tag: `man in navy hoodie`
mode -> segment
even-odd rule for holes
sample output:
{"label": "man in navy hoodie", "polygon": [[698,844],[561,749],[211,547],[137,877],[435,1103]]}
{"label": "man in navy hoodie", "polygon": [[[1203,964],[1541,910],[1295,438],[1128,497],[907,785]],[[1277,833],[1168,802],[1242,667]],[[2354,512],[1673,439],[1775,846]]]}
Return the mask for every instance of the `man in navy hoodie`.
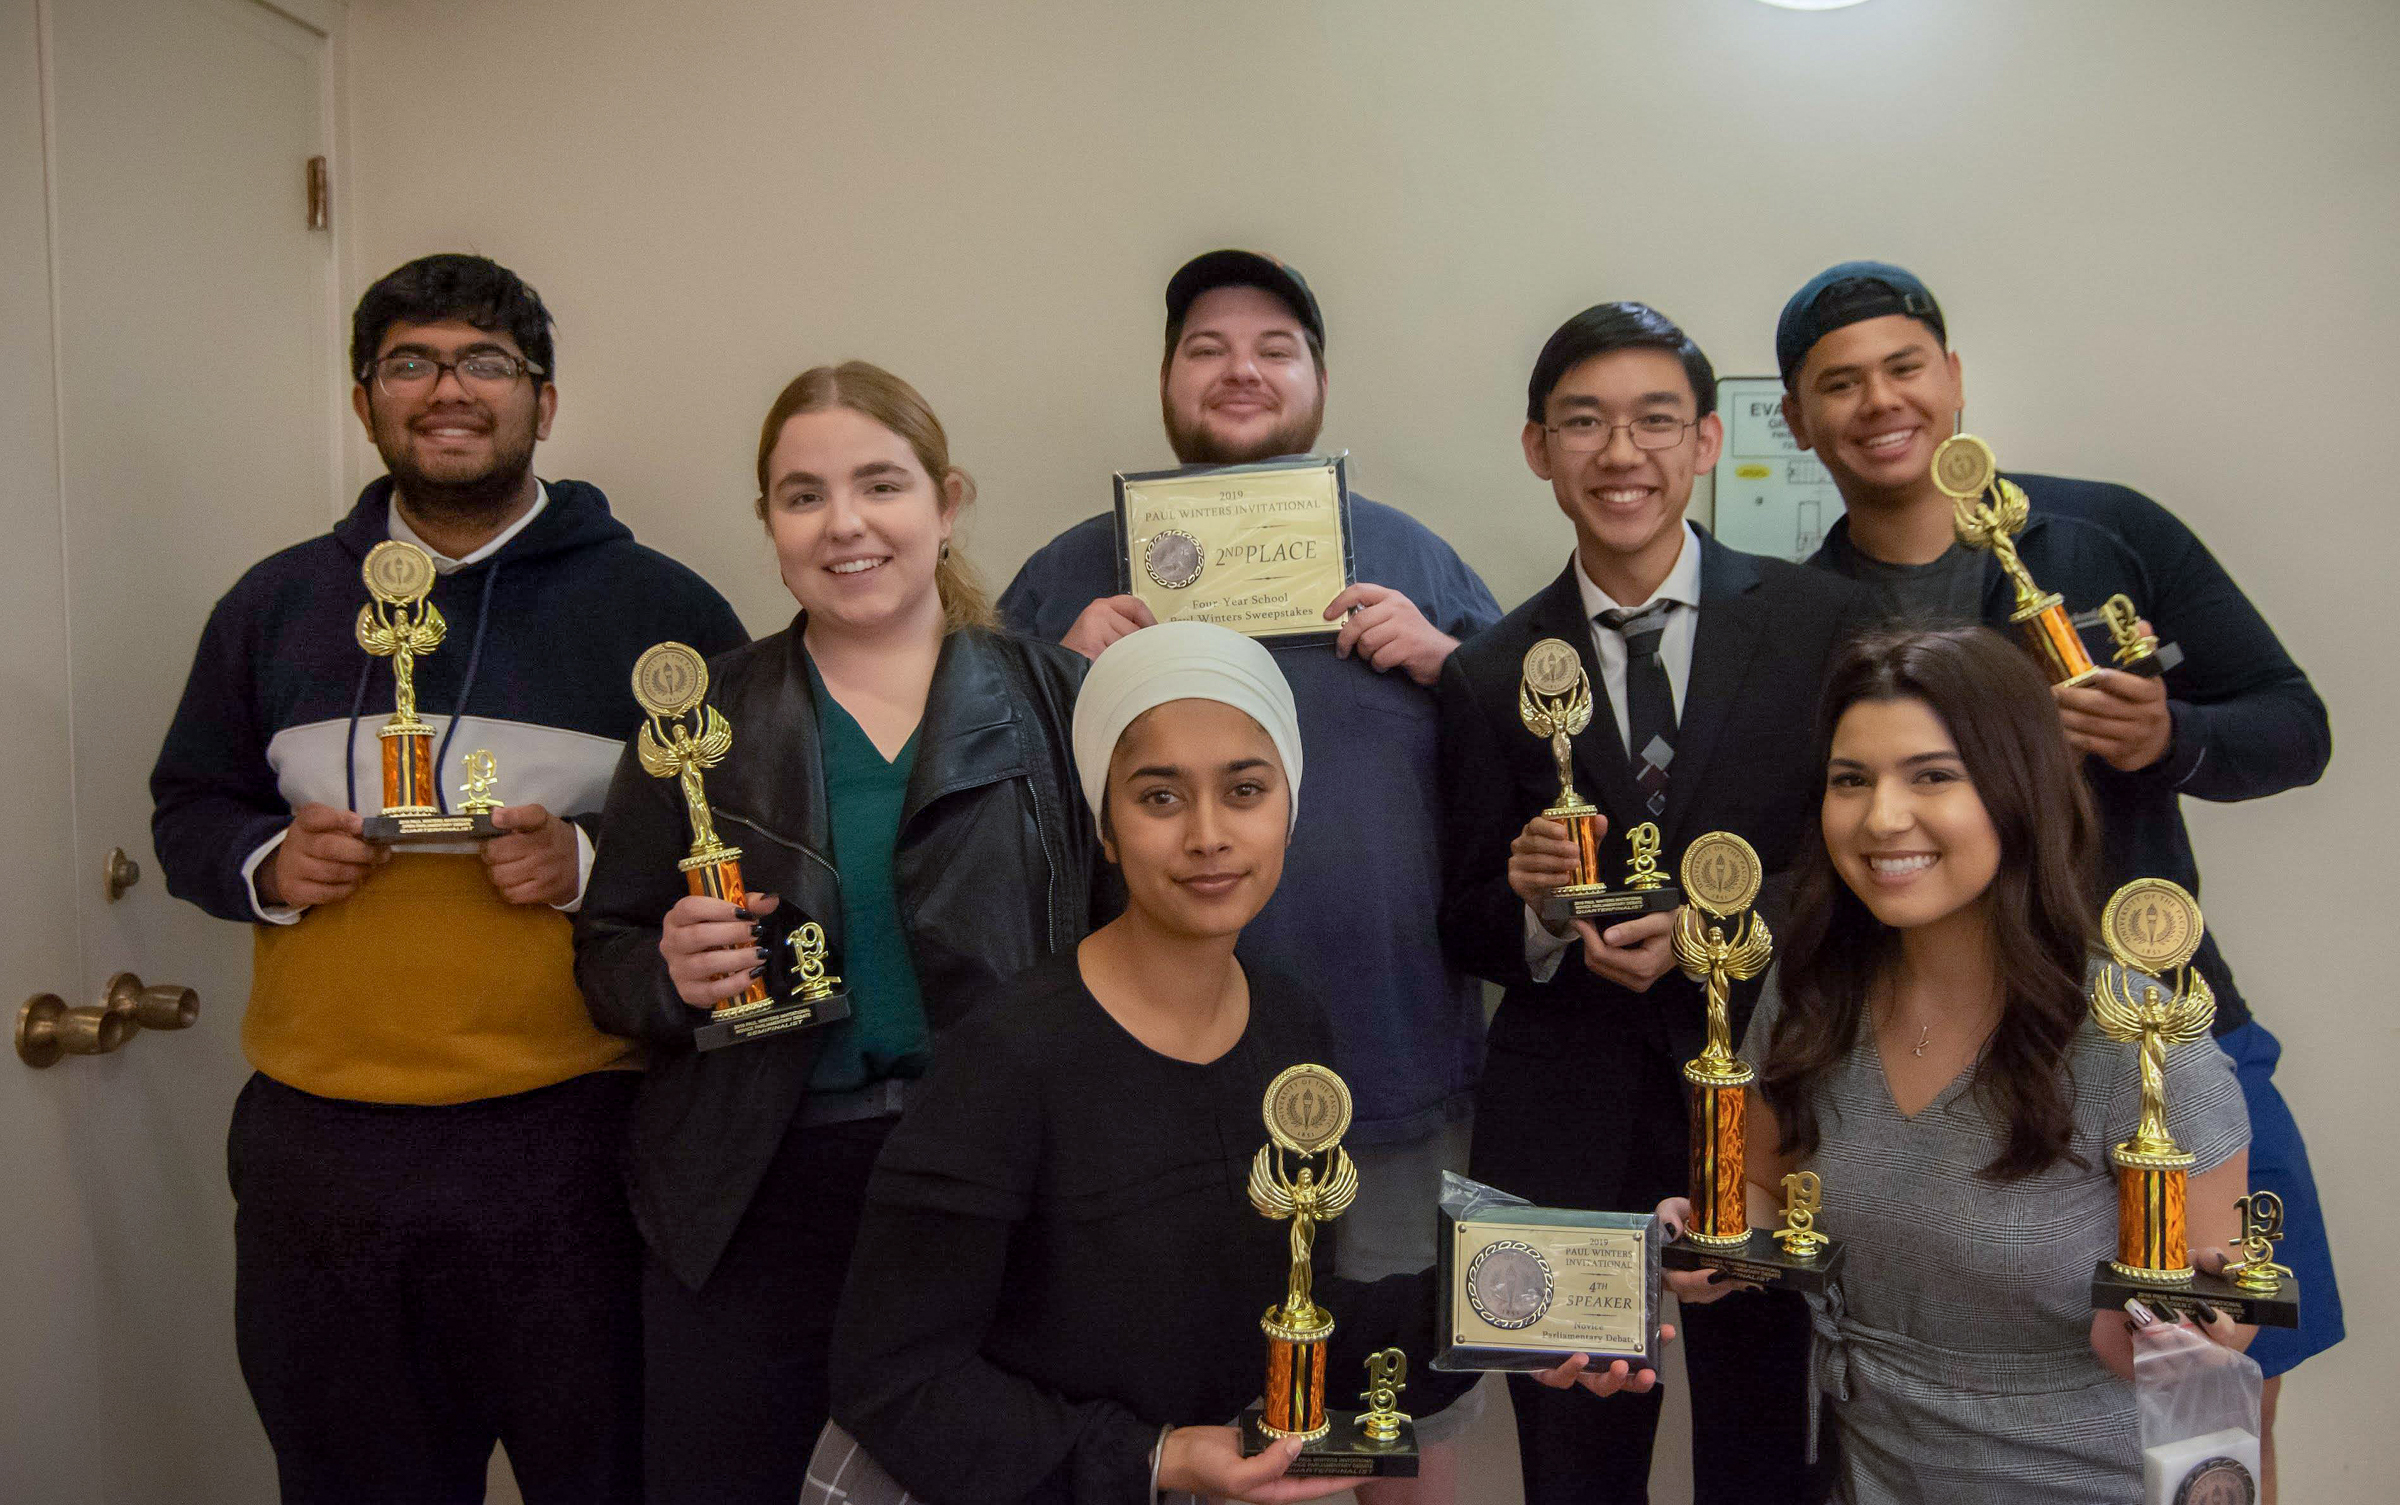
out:
{"label": "man in navy hoodie", "polygon": [[[2186,796],[2219,802],[2262,798],[2316,781],[2332,753],[2327,709],[2256,607],[2186,524],[2148,497],[2117,484],[2012,472],[2031,505],[2016,547],[2029,575],[2075,613],[2099,672],[2089,683],[2054,690],[2068,742],[2080,753],[2102,822],[2103,894],[2139,876],[2164,877],[2197,894],[2201,877],[2179,802]],[[1833,474],[1846,506],[1811,563],[1868,585],[1890,617],[1940,626],[1979,621],[2004,631],[2015,601],[1996,559],[1955,541],[1951,502],[1931,481],[1932,448],[1955,431],[1963,403],[1961,367],[1938,302],[1914,274],[1882,262],[1846,262],[1821,272],[1788,300],[1776,336],[1789,429]],[[2280,1374],[2344,1336],[2340,1299],[2312,1174],[2297,1123],[2271,1078],[2281,1045],[2253,1016],[2210,932],[2192,961],[2218,1000],[2213,1033],[2236,1067],[2251,1122],[2250,1180],[2283,1199],[2288,1235],[2277,1256],[2298,1273],[2303,1295],[2300,1329],[2262,1329],[2248,1351],[2267,1373],[2264,1417],[2271,1428]],[[2181,657],[2157,677],[2110,668],[2115,643],[2094,621],[2100,604],[2121,593]]]}
{"label": "man in navy hoodie", "polygon": [[[666,638],[715,654],[746,640],[731,607],[694,573],[635,542],[592,485],[536,478],[531,457],[557,406],[550,316],[530,286],[488,259],[438,254],[400,267],[368,289],[353,318],[353,405],[389,469],[331,531],[253,567],[214,608],[152,779],[154,840],[171,893],[254,929],[254,971],[242,1042],[256,1072],[235,1105],[228,1160],[236,1200],[237,1348],[289,1502],[479,1502],[493,1444],[504,1443],[528,1505],[639,1499],[639,1253],[617,1166],[639,1058],[591,1023],[573,979],[569,924],[592,859],[596,819],[623,740],[640,721],[627,676],[638,653]],[[379,728],[395,707],[394,669],[355,641],[366,551],[393,538],[430,554],[447,637],[413,664],[419,717],[433,727],[437,802],[455,804],[469,753],[491,753],[504,833],[481,844],[377,849],[362,839],[362,819],[383,807]]]}

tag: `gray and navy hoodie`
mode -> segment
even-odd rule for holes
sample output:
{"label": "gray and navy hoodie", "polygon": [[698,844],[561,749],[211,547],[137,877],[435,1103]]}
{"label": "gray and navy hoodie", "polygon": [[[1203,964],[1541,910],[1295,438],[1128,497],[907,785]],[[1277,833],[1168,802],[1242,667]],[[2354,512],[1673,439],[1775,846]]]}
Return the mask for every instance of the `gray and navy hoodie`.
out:
{"label": "gray and navy hoodie", "polygon": [[[153,838],[169,891],[220,917],[255,924],[254,977],[242,1038],[251,1064],[274,1079],[320,1096],[387,1103],[447,1104],[525,1091],[628,1062],[629,1045],[594,1029],[573,982],[569,918],[546,905],[512,906],[499,899],[473,849],[401,849],[344,902],[298,912],[261,906],[251,878],[301,803],[318,802],[374,814],[382,807],[380,729],[395,709],[393,665],[358,646],[353,625],[368,597],[359,570],[368,549],[392,536],[389,477],[373,482],[333,532],[279,552],[251,569],[214,607],[152,778]],[[504,804],[541,803],[591,839],[622,744],[641,720],[627,677],[637,655],[670,638],[713,656],[748,640],[729,604],[693,571],[635,542],[593,485],[553,481],[538,513],[491,555],[438,577],[429,597],[448,622],[444,640],[414,665],[419,715],[434,727],[439,798],[456,802],[468,753],[491,751]]]}

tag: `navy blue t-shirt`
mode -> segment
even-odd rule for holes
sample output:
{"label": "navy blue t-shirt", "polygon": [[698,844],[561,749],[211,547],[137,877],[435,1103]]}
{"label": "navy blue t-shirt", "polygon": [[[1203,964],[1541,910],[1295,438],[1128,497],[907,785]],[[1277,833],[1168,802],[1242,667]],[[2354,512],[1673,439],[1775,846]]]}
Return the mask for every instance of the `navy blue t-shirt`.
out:
{"label": "navy blue t-shirt", "polygon": [[[1440,892],[1435,696],[1399,670],[1379,674],[1359,658],[1337,658],[1331,646],[1269,643],[1297,702],[1306,763],[1298,821],[1277,893],[1244,933],[1240,952],[1303,983],[1328,1006],[1338,1046],[1335,1066],[1352,1089],[1357,1109],[1351,1140],[1369,1144],[1419,1138],[1464,1112],[1480,1062],[1483,1018],[1479,986],[1446,964],[1435,928]],[[1462,639],[1496,622],[1501,612],[1483,583],[1448,544],[1404,512],[1352,495],[1352,528],[1357,580],[1401,590],[1440,630]],[[1029,558],[997,604],[1009,629],[1056,643],[1092,601],[1119,593],[1113,517],[1106,512],[1068,529]]]}

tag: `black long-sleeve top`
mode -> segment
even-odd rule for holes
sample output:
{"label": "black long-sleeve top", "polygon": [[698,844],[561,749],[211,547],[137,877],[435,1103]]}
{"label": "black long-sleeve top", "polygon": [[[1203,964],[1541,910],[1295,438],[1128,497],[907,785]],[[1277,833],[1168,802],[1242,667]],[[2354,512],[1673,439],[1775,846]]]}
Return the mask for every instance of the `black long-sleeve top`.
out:
{"label": "black long-sleeve top", "polygon": [[[1036,967],[954,1029],[878,1164],[833,1339],[833,1415],[900,1484],[937,1505],[1067,1502],[1118,1505],[1144,1498],[1161,1426],[1227,1423],[1261,1392],[1266,1355],[1260,1316],[1283,1297],[1289,1271],[1288,1225],[1254,1211],[1246,1192],[1251,1159],[1267,1141],[1260,1113],[1267,1084],[1287,1065],[1330,1060],[1332,1037],[1321,1007],[1289,984],[1253,971],[1249,1025],[1231,1050],[1203,1066],[1157,1054],[1125,1031],[1086,990],[1071,954]],[[1333,1277],[1329,1246],[1339,1220],[1319,1228],[1314,1261],[1315,1298],[1337,1321],[1327,1376],[1330,1404],[1355,1406],[1367,1354],[1396,1343],[1410,1356],[1403,1410],[1435,1410],[1474,1380],[1431,1372],[1434,1285],[1429,1272],[1362,1284]]]}
{"label": "black long-sleeve top", "polygon": [[[2326,707],[2259,611],[2196,535],[2168,510],[2136,491],[2111,483],[2011,473],[2030,501],[2030,518],[2016,545],[2030,576],[2082,619],[2113,594],[2126,594],[2164,642],[2177,643],[2184,657],[2164,675],[2172,727],[2168,751],[2156,764],[2127,774],[2092,756],[2084,764],[2102,820],[2102,878],[2106,892],[2143,875],[2167,878],[2198,895],[2201,877],[2179,802],[2184,794],[2220,803],[2256,799],[2315,782],[2331,758],[2331,733]],[[2224,1035],[2252,1018],[2211,933],[2204,937],[2194,962],[2219,1000],[2214,1033]],[[1983,621],[2004,630],[2016,600],[1996,560],[1986,560]],[[1837,523],[1811,563],[1841,574],[1858,574],[1845,520]],[[2110,665],[2114,647],[2103,627],[2083,631],[2095,662]]]}

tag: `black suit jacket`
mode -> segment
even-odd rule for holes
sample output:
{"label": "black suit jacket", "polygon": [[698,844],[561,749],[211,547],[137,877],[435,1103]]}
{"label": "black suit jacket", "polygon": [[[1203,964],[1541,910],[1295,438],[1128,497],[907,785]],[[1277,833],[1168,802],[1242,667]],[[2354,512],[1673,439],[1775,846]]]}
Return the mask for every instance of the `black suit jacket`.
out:
{"label": "black suit jacket", "polygon": [[[1647,818],[1611,713],[1571,563],[1552,584],[1452,654],[1439,681],[1444,827],[1443,943],[1459,967],[1507,989],[1491,1028],[1473,1151],[1478,1178],[1547,1205],[1636,1210],[1683,1189],[1679,1066],[1702,1046],[1705,1008],[1698,988],[1676,970],[1636,994],[1592,974],[1572,945],[1546,984],[1532,981],[1524,959],[1524,905],[1505,880],[1510,841],[1559,794],[1548,743],[1525,730],[1517,711],[1522,659],[1533,642],[1552,636],[1574,645],[1594,688],[1594,715],[1572,744],[1578,791],[1606,816],[1602,875],[1615,886],[1627,867],[1626,831]],[[1716,829],[1738,833],[1757,850],[1770,876],[1764,907],[1773,919],[1794,859],[1814,835],[1822,776],[1811,747],[1820,688],[1835,650],[1872,617],[1864,590],[1811,569],[1726,548],[1702,530],[1700,612],[1661,830],[1661,867],[1672,873],[1692,838]]]}

